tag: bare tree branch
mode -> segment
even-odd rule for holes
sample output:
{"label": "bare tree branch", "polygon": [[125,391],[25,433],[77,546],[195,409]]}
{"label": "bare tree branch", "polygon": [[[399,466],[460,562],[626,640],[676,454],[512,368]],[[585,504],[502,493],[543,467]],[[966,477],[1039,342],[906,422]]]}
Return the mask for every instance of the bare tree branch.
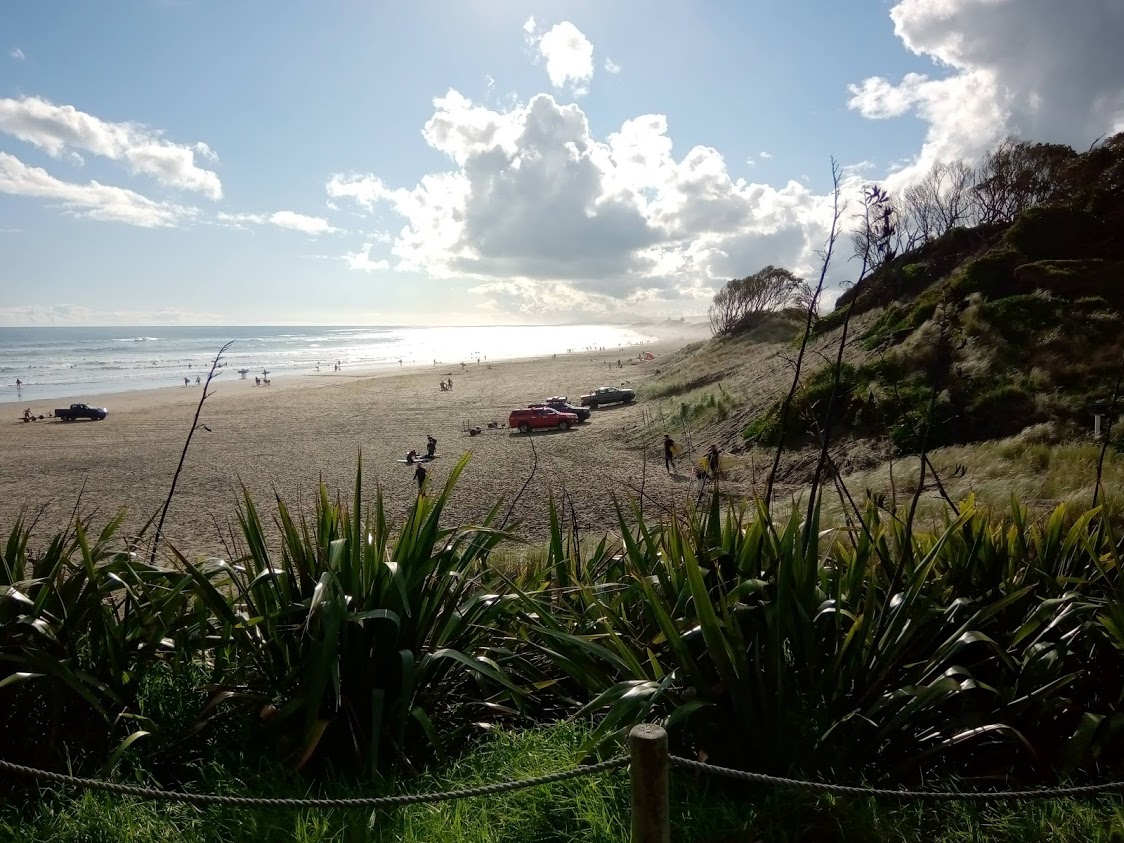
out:
{"label": "bare tree branch", "polygon": [[175,472],[173,476],[168,495],[163,505],[154,536],[150,557],[150,565],[155,566],[156,562],[159,543],[163,536],[162,532],[168,510],[173,500],[178,480],[186,459],[194,433],[200,427],[199,420],[204,403],[210,395],[210,385],[216,374],[219,362],[224,354],[234,342],[233,340],[223,345],[215,356],[205,382],[202,394],[197,405],[191,428],[188,434]]}

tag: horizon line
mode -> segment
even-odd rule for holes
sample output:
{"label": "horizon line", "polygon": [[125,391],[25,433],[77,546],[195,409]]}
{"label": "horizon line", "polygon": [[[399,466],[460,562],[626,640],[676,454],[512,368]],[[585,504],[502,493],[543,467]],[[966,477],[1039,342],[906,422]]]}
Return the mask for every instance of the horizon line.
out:
{"label": "horizon line", "polygon": [[561,322],[481,323],[408,324],[400,323],[345,323],[311,322],[231,323],[202,323],[198,324],[178,323],[150,324],[131,323],[125,324],[118,323],[28,324],[0,324],[0,329],[67,328],[256,328],[288,327],[343,328],[451,328],[544,327],[550,326],[565,327],[583,325],[614,326],[624,326],[665,322],[683,322],[691,325],[693,321],[684,316],[678,318],[668,317],[662,318],[656,317],[625,321],[619,320],[597,321],[574,320]]}

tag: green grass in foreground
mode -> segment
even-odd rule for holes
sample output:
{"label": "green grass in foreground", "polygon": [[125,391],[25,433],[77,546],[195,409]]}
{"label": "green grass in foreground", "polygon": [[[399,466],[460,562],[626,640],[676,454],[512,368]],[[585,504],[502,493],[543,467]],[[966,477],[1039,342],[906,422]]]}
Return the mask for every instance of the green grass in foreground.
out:
{"label": "green grass in foreground", "polygon": [[[420,843],[528,843],[532,841],[627,841],[629,818],[627,771],[622,770],[517,793],[385,812],[372,816],[364,811],[274,811],[193,807],[142,802],[108,794],[44,792],[43,799],[0,807],[0,841],[72,843],[148,843],[152,841],[344,843],[363,841],[416,841]],[[982,843],[1050,841],[1124,842],[1124,805],[1115,797],[1086,802],[1064,800],[1027,804],[951,805],[881,804],[868,800],[847,800],[700,781],[672,772],[672,839],[721,843],[728,841],[925,841],[929,843]],[[399,792],[421,792],[533,776],[569,767],[585,734],[578,728],[563,726],[517,734],[497,734],[435,776],[424,775],[402,781]],[[308,781],[278,767],[233,771],[213,764],[202,769],[195,787],[201,791],[268,796],[369,795],[379,789],[336,781],[320,790],[309,788]]]}

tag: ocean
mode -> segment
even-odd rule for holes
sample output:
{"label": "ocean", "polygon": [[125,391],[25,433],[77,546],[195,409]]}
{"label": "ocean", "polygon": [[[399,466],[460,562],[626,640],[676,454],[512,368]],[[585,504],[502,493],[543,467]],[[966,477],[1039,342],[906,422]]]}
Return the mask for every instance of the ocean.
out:
{"label": "ocean", "polygon": [[330,373],[338,360],[344,372],[413,365],[474,363],[477,358],[490,361],[604,348],[614,351],[655,339],[633,329],[605,325],[574,325],[570,326],[412,327],[54,327],[0,328],[0,402],[59,398],[61,403],[78,402],[99,394],[183,385],[183,378],[205,377],[215,354],[226,341],[235,341],[224,357],[223,379],[238,378],[238,369],[248,369],[251,377],[267,369],[271,379],[291,374]]}

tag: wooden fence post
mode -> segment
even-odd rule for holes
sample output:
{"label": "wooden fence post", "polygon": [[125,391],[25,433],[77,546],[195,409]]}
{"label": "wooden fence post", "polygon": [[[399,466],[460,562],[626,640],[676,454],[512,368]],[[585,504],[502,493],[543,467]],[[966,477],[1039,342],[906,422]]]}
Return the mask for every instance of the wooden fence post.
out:
{"label": "wooden fence post", "polygon": [[631,843],[670,843],[668,735],[661,726],[650,724],[641,724],[634,727],[629,733],[631,801]]}

